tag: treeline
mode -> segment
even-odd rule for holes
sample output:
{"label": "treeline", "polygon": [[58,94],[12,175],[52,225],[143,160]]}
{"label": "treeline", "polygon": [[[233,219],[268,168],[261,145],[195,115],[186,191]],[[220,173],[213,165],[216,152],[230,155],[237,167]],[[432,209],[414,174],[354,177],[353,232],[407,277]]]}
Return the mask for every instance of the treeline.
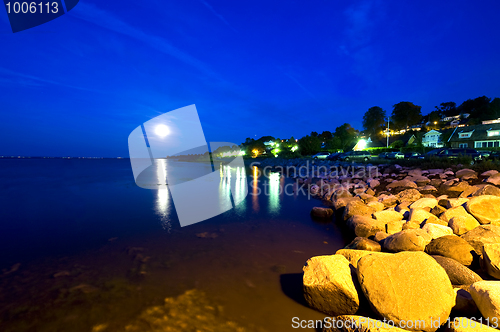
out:
{"label": "treeline", "polygon": [[[320,151],[347,151],[353,148],[360,136],[370,137],[373,141],[382,139],[385,135],[384,131],[387,127],[388,122],[391,129],[396,131],[410,128],[416,125],[421,125],[424,132],[430,129],[440,129],[443,125],[442,119],[446,117],[458,116],[461,120],[468,114],[467,121],[468,125],[480,124],[482,120],[488,120],[500,118],[500,98],[490,98],[484,96],[473,99],[469,99],[458,105],[454,102],[443,102],[432,111],[423,116],[420,106],[408,101],[403,101],[393,105],[392,111],[389,116],[387,111],[378,106],[373,106],[364,114],[362,122],[364,131],[360,132],[354,129],[350,124],[346,123],[338,127],[333,131],[313,132],[299,139],[293,137],[285,139],[276,138],[272,136],[265,136],[258,139],[247,138],[241,147],[247,155],[261,155],[267,152],[290,157],[315,154]],[[276,144],[272,146],[263,144],[271,141]]]}

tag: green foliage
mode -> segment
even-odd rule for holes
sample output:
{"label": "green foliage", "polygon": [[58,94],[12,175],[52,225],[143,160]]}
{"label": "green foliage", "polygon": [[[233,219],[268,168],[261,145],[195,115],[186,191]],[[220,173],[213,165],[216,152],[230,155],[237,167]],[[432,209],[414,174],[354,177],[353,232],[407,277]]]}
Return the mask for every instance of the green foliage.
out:
{"label": "green foliage", "polygon": [[458,114],[458,111],[455,102],[443,102],[445,103],[441,103],[439,107],[437,106],[435,106],[436,110],[439,114],[440,118],[442,117],[453,116]]}
{"label": "green foliage", "polygon": [[264,142],[259,139],[260,140],[255,141],[255,140],[249,144],[248,145],[246,144],[243,145],[242,150],[245,151],[245,155],[248,156],[253,156],[253,151],[256,150],[258,151],[259,155],[264,153],[266,149],[266,147],[264,144]]}
{"label": "green foliage", "polygon": [[474,99],[469,99],[463,102],[457,109],[460,113],[460,114],[469,113],[472,120],[477,120],[479,124],[483,120],[490,120],[493,115],[489,113],[490,98],[485,96],[481,96],[483,97],[478,97]]}
{"label": "green foliage", "polygon": [[394,108],[392,112],[391,118],[394,124],[397,129],[402,129],[420,123],[422,117],[421,110],[421,106],[417,106],[410,102],[401,102],[394,105]]}
{"label": "green foliage", "polygon": [[264,136],[260,138],[259,137],[258,141],[263,142],[271,141],[275,141],[276,139],[272,136]]}
{"label": "green foliage", "polygon": [[399,149],[403,147],[404,146],[404,142],[401,140],[397,140],[390,144],[390,147],[394,149]]}
{"label": "green foliage", "polygon": [[328,140],[333,138],[333,134],[329,131],[323,131],[322,134],[318,135],[320,136],[318,137],[324,141]]}
{"label": "green foliage", "polygon": [[356,131],[350,124],[346,123],[343,124],[335,129],[334,136],[338,141],[340,148],[341,149],[345,151],[352,149],[356,143],[357,132]]}
{"label": "green foliage", "polygon": [[305,135],[307,136],[303,137],[298,141],[299,151],[301,155],[309,155],[314,154],[321,150],[321,141],[317,136],[313,136]]}
{"label": "green foliage", "polygon": [[371,137],[375,138],[386,126],[386,112],[381,107],[376,106],[369,108],[367,112],[363,115],[363,126],[367,134]]}

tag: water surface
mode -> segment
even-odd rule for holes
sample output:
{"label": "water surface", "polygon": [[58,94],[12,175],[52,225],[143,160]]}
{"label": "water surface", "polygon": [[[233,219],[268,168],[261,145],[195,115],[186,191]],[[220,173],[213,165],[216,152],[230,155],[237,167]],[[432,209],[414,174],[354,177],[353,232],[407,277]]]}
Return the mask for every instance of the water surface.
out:
{"label": "water surface", "polygon": [[[128,160],[46,159],[0,159],[0,292],[0,331],[120,331],[151,306],[163,305],[165,298],[176,298],[191,290],[200,291],[220,309],[218,320],[230,320],[249,331],[291,331],[292,318],[321,319],[323,315],[304,306],[300,289],[300,275],[304,262],[311,256],[333,253],[344,245],[344,240],[334,224],[313,222],[309,215],[310,209],[322,203],[300,195],[286,195],[281,188],[292,181],[274,173],[254,179],[252,169],[247,170],[247,177],[239,170],[240,185],[233,193],[233,197],[244,196],[244,187],[248,188],[249,195],[228,212],[200,223],[181,228],[168,189],[146,190],[135,185]],[[192,163],[164,161],[164,168],[190,180]],[[202,194],[194,191],[191,198],[192,209],[197,209],[204,198]],[[221,195],[230,189],[221,183]]]}

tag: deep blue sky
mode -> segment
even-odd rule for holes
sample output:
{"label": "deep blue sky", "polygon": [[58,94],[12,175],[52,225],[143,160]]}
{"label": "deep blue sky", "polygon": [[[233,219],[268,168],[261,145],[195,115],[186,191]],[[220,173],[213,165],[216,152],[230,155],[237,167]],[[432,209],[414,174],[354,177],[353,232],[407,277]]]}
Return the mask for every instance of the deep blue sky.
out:
{"label": "deep blue sky", "polygon": [[500,1],[410,1],[390,0],[340,1],[235,1],[201,0],[98,1],[82,0],[70,13],[41,26],[14,34],[10,30],[6,12],[0,8],[0,91],[0,155],[101,156],[128,156],[127,137],[134,128],[159,114],[195,103],[208,141],[226,141],[240,143],[247,137],[270,135],[282,138],[291,136],[300,137],[313,131],[333,130],[346,121],[360,130],[363,113],[371,106],[380,106],[390,112],[394,103],[408,100],[422,106],[424,115],[441,102],[454,101],[458,103],[480,96],[500,97]]}

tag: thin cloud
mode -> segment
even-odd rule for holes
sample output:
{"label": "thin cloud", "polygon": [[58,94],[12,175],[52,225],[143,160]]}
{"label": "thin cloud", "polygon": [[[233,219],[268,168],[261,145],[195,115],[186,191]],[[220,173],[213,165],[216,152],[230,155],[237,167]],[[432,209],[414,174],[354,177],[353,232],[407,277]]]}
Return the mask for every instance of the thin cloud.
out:
{"label": "thin cloud", "polygon": [[305,92],[312,98],[321,105],[321,103],[315,95],[305,87],[295,78],[289,74],[285,73],[285,75],[291,79],[294,82]]}
{"label": "thin cloud", "polygon": [[349,46],[354,47],[358,47],[364,45],[370,41],[371,37],[370,31],[372,26],[372,20],[370,16],[374,4],[372,0],[367,0],[352,6],[346,9],[344,13],[348,21],[348,25],[346,30],[346,34],[348,39]]}
{"label": "thin cloud", "polygon": [[83,20],[97,25],[101,27],[112,31],[138,40],[146,44],[150,47],[175,58],[182,62],[199,70],[208,76],[220,79],[218,75],[209,68],[206,64],[187,53],[174,46],[164,38],[149,34],[128,24],[117,17],[110,12],[100,9],[94,5],[80,2],[78,6],[68,14]]}
{"label": "thin cloud", "polygon": [[85,88],[77,86],[71,85],[56,81],[46,79],[35,76],[14,71],[1,67],[0,68],[0,73],[10,77],[4,78],[6,77],[0,78],[0,83],[8,84],[10,85],[15,84],[25,86],[38,87],[43,86],[48,84],[62,86],[80,90],[89,91],[96,91],[94,90]]}
{"label": "thin cloud", "polygon": [[235,28],[230,25],[229,23],[222,15],[215,11],[215,9],[209,4],[205,1],[204,0],[200,0],[200,2],[204,5],[218,18],[225,24],[233,30],[233,31],[238,32]]}

